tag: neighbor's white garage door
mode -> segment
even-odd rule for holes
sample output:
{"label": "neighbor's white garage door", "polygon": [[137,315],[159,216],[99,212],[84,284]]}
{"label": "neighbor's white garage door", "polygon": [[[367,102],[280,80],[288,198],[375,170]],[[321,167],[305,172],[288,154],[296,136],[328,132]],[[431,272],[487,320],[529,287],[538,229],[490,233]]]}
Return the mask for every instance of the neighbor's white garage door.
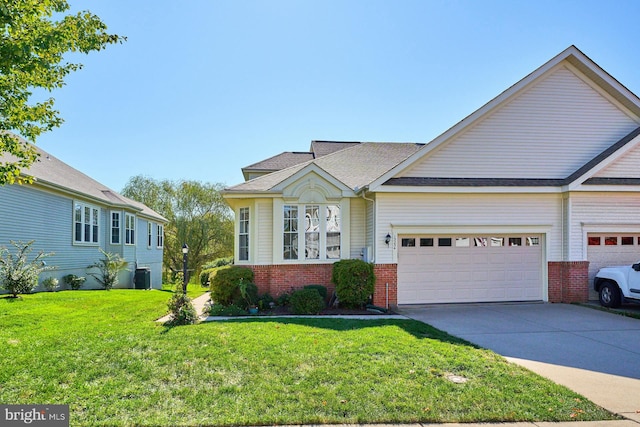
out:
{"label": "neighbor's white garage door", "polygon": [[426,236],[400,236],[398,254],[398,304],[477,302],[512,301],[531,301],[543,299],[542,261],[543,256],[541,235],[460,236]]}
{"label": "neighbor's white garage door", "polygon": [[589,262],[589,281],[590,299],[598,299],[597,293],[593,289],[593,280],[598,270],[603,267],[608,266],[629,265],[640,261],[640,234],[596,233],[589,233],[587,237],[587,258]]}

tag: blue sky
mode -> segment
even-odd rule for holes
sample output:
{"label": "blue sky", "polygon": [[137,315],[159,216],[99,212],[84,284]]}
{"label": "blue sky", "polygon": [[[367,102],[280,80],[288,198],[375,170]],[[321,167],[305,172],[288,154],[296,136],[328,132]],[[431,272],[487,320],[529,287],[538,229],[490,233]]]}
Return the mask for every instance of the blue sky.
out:
{"label": "blue sky", "polygon": [[545,1],[325,0],[321,1],[167,0],[69,0],[74,11],[88,9],[102,18],[111,32],[129,37],[127,42],[92,54],[69,57],[83,63],[85,68],[70,76],[65,87],[52,93],[65,124],[38,139],[38,146],[118,192],[132,176],[143,175],[158,179],[186,179],[231,185],[242,182],[241,168],[284,151],[308,151],[311,140],[428,142],[569,46],[573,44],[636,94],[640,94],[640,57],[638,53],[640,1]]}

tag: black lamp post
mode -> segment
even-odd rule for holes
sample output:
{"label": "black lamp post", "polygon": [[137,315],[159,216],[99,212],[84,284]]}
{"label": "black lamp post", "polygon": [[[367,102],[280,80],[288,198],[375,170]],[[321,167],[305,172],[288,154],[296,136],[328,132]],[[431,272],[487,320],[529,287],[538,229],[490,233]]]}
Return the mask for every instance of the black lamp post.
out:
{"label": "black lamp post", "polygon": [[183,259],[183,292],[185,296],[187,292],[187,263],[189,247],[185,242],[182,247]]}

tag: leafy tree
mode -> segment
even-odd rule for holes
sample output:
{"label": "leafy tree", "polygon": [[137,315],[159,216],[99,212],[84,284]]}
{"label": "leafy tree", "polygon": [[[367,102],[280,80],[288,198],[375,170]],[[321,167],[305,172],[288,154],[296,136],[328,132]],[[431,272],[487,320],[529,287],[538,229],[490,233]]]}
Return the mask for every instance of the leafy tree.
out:
{"label": "leafy tree", "polygon": [[32,260],[28,259],[32,248],[33,240],[26,243],[11,241],[11,243],[16,249],[15,255],[10,252],[6,247],[0,247],[0,288],[7,290],[16,298],[20,294],[30,293],[38,284],[38,278],[41,272],[56,269],[52,266],[47,266],[43,259],[54,254],[50,253],[39,252]]}
{"label": "leafy tree", "polygon": [[[54,107],[54,98],[49,98],[41,102],[31,102],[33,90],[42,89],[49,91],[63,87],[66,75],[83,67],[80,63],[63,62],[64,54],[71,52],[87,53],[100,50],[110,44],[125,41],[124,37],[107,33],[107,27],[97,16],[85,10],[74,15],[63,15],[70,7],[66,0],[1,0],[0,5],[0,156],[7,153],[11,155],[0,161],[0,185],[25,181],[20,178],[20,169],[29,167],[38,158],[35,149],[29,142],[34,143],[39,135],[61,125],[63,121]],[[14,132],[24,137],[26,141],[9,132]]]}
{"label": "leafy tree", "polygon": [[164,257],[164,267],[175,274],[182,271],[182,246],[185,242],[189,246],[188,265],[189,270],[195,270],[207,262],[233,254],[233,214],[219,192],[224,187],[220,184],[201,183],[196,181],[159,181],[143,176],[135,176],[129,180],[122,192],[125,196],[145,204],[168,219],[170,223],[165,226]]}

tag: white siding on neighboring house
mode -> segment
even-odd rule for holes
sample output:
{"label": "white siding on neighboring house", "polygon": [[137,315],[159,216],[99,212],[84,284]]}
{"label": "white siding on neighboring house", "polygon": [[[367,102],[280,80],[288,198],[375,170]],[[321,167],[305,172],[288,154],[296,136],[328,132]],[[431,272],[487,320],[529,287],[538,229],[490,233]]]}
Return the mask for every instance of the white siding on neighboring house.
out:
{"label": "white siding on neighboring house", "polygon": [[400,177],[447,177],[466,178],[481,177],[504,178],[565,178],[638,126],[637,122],[566,67],[558,66],[547,75],[483,118],[469,129],[446,142],[413,167],[398,175]]}
{"label": "white siding on neighboring house", "polygon": [[595,177],[618,178],[640,178],[640,144],[628,151],[621,157],[594,175]]}
{"label": "white siding on neighboring house", "polygon": [[343,240],[350,237],[351,243],[351,250],[349,255],[345,254],[344,257],[357,258],[361,258],[362,249],[366,246],[366,224],[365,219],[366,211],[366,207],[363,199],[351,199],[351,214],[350,218],[351,222],[350,226],[351,232],[349,236],[343,236]]}
{"label": "white siding on neighboring house", "polygon": [[[271,199],[257,199],[255,205],[255,220],[256,226],[253,228],[255,239],[254,245],[256,257],[254,264],[259,264],[261,265],[273,263],[273,229],[272,225],[273,217],[273,203]],[[250,248],[253,244],[251,242],[251,234],[250,237]]]}
{"label": "white siding on neighboring house", "polygon": [[620,233],[624,232],[633,233],[640,233],[640,198],[637,193],[613,193],[609,192],[579,193],[573,192],[570,200],[571,208],[571,233],[569,245],[569,261],[579,261],[587,259],[587,246],[586,237],[587,233],[596,233],[611,232]]}
{"label": "white siding on neighboring house", "polygon": [[[377,215],[377,237],[379,250],[376,256],[376,263],[382,264],[397,262],[394,258],[394,250],[397,246],[395,238],[399,234],[411,233],[418,234],[432,234],[440,232],[450,233],[459,230],[467,231],[492,230],[505,234],[517,232],[546,233],[547,261],[562,260],[561,240],[562,200],[559,194],[522,195],[514,194],[388,194],[379,193],[377,197],[378,208]],[[384,237],[389,230],[393,230],[394,238],[388,247],[383,243]]]}

